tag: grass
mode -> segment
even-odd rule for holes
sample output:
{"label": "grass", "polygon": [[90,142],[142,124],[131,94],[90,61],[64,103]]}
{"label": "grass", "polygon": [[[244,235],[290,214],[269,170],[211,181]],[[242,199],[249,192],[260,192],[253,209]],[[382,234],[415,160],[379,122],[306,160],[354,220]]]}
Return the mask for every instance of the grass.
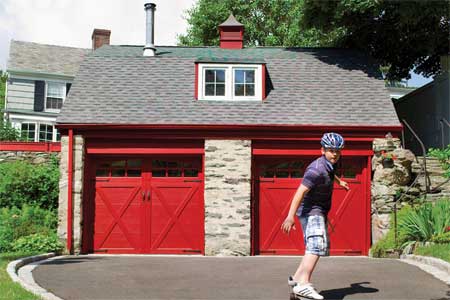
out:
{"label": "grass", "polygon": [[443,244],[435,244],[427,246],[418,247],[414,252],[414,254],[425,256],[430,256],[438,258],[448,262],[450,262],[450,243],[447,243]]}
{"label": "grass", "polygon": [[11,261],[27,256],[31,256],[33,254],[21,253],[4,253],[0,255],[0,299],[17,300],[37,300],[41,298],[27,291],[20,286],[20,284],[13,282],[9,276],[6,270],[7,266]]}

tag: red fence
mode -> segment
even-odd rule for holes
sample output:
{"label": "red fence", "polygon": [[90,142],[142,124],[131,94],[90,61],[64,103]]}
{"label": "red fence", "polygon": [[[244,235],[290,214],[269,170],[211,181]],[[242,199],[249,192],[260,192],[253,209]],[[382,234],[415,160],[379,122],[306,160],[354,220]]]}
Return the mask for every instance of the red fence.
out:
{"label": "red fence", "polygon": [[59,142],[0,142],[0,151],[17,151],[40,152],[60,152],[61,150],[61,143]]}

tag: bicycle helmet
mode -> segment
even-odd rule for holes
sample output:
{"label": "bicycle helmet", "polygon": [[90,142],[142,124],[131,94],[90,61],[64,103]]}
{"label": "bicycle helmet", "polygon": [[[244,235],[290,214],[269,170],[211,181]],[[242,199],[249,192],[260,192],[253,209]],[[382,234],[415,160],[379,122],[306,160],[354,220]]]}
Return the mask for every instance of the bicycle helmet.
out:
{"label": "bicycle helmet", "polygon": [[331,149],[340,150],[344,148],[344,141],[343,137],[339,134],[332,132],[328,133],[325,133],[322,138],[321,140],[321,144],[324,148],[329,149]]}

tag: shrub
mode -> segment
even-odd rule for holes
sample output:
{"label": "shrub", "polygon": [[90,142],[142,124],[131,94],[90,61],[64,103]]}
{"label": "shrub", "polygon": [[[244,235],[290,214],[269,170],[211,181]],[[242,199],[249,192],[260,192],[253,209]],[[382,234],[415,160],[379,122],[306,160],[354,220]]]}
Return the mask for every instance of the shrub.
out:
{"label": "shrub", "polygon": [[403,236],[407,243],[416,242],[423,242],[430,241],[432,237],[444,233],[446,228],[450,223],[450,200],[446,199],[437,200],[435,204],[428,202],[423,204],[415,208],[406,214],[398,223],[399,233]]}
{"label": "shrub", "polygon": [[19,252],[52,252],[56,251],[56,252],[60,251],[63,247],[62,243],[59,240],[56,234],[54,233],[47,235],[38,233],[22,237],[21,237],[12,244],[13,250]]}
{"label": "shrub", "polygon": [[428,154],[429,155],[433,157],[435,157],[440,161],[441,165],[445,172],[444,176],[449,177],[450,177],[450,145],[449,145],[444,149],[437,149],[433,148],[429,149]]}
{"label": "shrub", "polygon": [[11,123],[7,121],[3,121],[3,114],[0,119],[0,141],[17,141],[21,140],[20,131],[13,127],[12,127]]}
{"label": "shrub", "polygon": [[43,208],[56,209],[58,204],[59,184],[59,170],[56,157],[50,163],[39,165],[34,165],[30,163],[21,161],[9,162],[0,164],[0,207],[21,207],[25,204],[37,205]]}
{"label": "shrub", "polygon": [[57,224],[57,213],[53,210],[47,210],[34,206],[23,205],[22,209],[14,208],[4,208],[0,209],[0,252],[11,251],[13,242],[21,237],[37,233],[48,235],[56,232]]}
{"label": "shrub", "polygon": [[443,234],[438,234],[434,236],[431,238],[431,242],[433,242],[438,244],[442,244],[449,243],[450,245],[450,230],[449,232],[441,233]]}

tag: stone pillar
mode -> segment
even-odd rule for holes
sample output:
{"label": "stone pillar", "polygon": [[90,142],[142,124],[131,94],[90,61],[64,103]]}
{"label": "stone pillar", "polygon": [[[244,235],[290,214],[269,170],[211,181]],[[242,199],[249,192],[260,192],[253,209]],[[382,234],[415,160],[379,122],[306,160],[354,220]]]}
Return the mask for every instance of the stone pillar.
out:
{"label": "stone pillar", "polygon": [[[73,205],[73,241],[74,253],[78,253],[81,251],[82,231],[82,209],[83,205],[82,201],[83,185],[84,163],[84,138],[78,135],[74,136],[73,147],[73,187],[72,191]],[[58,235],[62,241],[66,244],[67,238],[67,217],[68,195],[68,137],[64,135],[61,139],[61,151],[60,172],[59,195],[58,218]]]}
{"label": "stone pillar", "polygon": [[250,213],[251,203],[251,141],[247,140],[205,140],[205,251],[206,255],[231,256],[250,255],[251,239],[250,235],[251,225],[251,217]]}
{"label": "stone pillar", "polygon": [[[390,227],[390,215],[394,210],[396,198],[396,194],[403,191],[407,185],[411,183],[411,165],[415,158],[414,154],[411,151],[401,148],[400,139],[389,137],[381,139],[374,139],[373,145],[374,155],[372,159],[372,169],[374,173],[372,181],[371,190],[372,236],[372,245],[380,239],[387,233]],[[394,162],[393,166],[389,168],[385,168],[382,163],[383,159],[383,152],[393,158]],[[417,189],[410,189],[407,196],[403,196],[403,201],[397,204],[397,210],[401,208],[405,200],[409,199],[417,193]]]}

